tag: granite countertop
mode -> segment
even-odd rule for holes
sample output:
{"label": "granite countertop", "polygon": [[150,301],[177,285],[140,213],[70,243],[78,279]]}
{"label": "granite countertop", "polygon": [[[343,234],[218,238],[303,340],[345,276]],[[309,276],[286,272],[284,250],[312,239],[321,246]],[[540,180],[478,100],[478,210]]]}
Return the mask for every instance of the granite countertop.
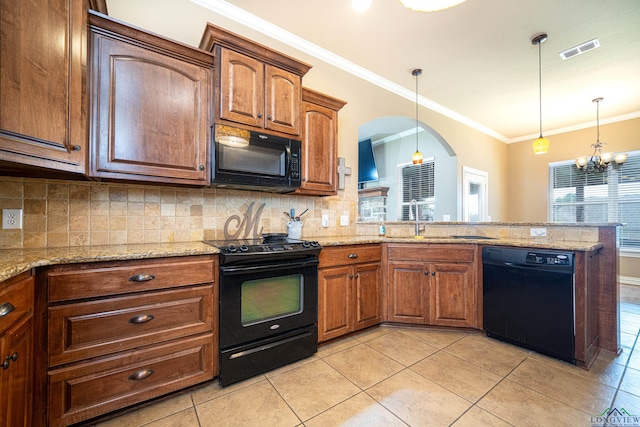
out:
{"label": "granite countertop", "polygon": [[[70,247],[33,249],[6,249],[0,250],[0,282],[33,268],[50,265],[103,261],[125,260],[212,254],[219,254],[219,249],[201,242],[183,242],[179,243],[168,243]],[[397,243],[414,243],[479,244],[579,251],[591,251],[601,248],[602,244],[595,242],[577,242],[563,241],[555,242],[543,239],[459,239],[447,237],[425,237],[421,239],[410,237],[346,236],[316,238],[322,246],[335,246],[353,244]]]}

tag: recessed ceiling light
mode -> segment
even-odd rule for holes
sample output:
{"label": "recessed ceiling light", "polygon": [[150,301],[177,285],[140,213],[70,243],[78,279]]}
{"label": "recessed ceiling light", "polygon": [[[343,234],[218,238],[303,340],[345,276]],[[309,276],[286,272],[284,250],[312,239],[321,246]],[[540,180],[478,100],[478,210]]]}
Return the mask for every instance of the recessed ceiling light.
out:
{"label": "recessed ceiling light", "polygon": [[562,59],[565,60],[581,54],[593,49],[598,48],[600,45],[598,38],[588,41],[559,53]]}

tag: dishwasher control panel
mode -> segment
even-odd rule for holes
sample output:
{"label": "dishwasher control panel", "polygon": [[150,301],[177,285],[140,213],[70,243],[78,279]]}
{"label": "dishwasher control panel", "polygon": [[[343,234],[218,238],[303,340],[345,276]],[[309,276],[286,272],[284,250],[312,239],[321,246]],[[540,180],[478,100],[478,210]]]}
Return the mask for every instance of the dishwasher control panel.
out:
{"label": "dishwasher control panel", "polygon": [[556,265],[571,266],[571,256],[567,254],[550,253],[538,252],[528,252],[526,259],[526,264],[549,265]]}

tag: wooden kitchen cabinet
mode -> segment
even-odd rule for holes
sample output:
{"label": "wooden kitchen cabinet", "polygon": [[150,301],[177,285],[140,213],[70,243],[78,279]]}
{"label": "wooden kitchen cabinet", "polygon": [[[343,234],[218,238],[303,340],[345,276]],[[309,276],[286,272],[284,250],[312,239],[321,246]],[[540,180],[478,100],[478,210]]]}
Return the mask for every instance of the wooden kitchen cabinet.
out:
{"label": "wooden kitchen cabinet", "polygon": [[62,426],[76,423],[212,379],[217,375],[218,326],[217,295],[217,256],[199,256],[91,263],[48,267],[39,272],[40,282],[48,299],[39,318],[46,319],[44,345],[39,354],[47,355],[36,370],[44,373],[47,387],[40,389],[42,402],[46,402],[46,418],[50,426]]}
{"label": "wooden kitchen cabinet", "polygon": [[217,76],[215,86],[216,121],[228,125],[243,125],[256,129],[264,129],[278,133],[296,136],[300,134],[302,94],[302,76],[307,73],[311,66],[209,23],[206,28],[200,44],[200,48],[214,53]]}
{"label": "wooden kitchen cabinet", "polygon": [[478,315],[477,306],[478,296],[477,273],[477,245],[442,245],[438,244],[398,245],[388,244],[387,248],[388,270],[387,321],[392,322],[478,328]]}
{"label": "wooden kitchen cabinet", "polygon": [[0,284],[0,427],[15,427],[22,426],[26,427],[31,425],[33,373],[33,315],[34,293],[34,278],[31,273],[27,272],[6,281]]}
{"label": "wooden kitchen cabinet", "polygon": [[319,195],[337,195],[337,183],[338,177],[337,173],[338,129],[338,111],[347,103],[340,100],[303,87],[302,92],[302,108],[303,126],[301,138],[302,142],[302,183],[300,188],[296,190],[296,194]]}
{"label": "wooden kitchen cabinet", "polygon": [[87,142],[85,81],[87,5],[84,0],[38,0],[30,1],[0,0],[0,19],[2,23],[2,36],[0,40],[0,143],[0,161],[3,171],[22,170],[24,166],[85,174],[86,170]]}
{"label": "wooden kitchen cabinet", "polygon": [[90,131],[91,150],[90,175],[97,178],[205,186],[209,180],[208,158],[212,119],[213,58],[209,53],[180,44],[123,24],[93,11],[89,16],[91,61],[90,66]]}
{"label": "wooden kitchen cabinet", "polygon": [[382,278],[380,262],[380,245],[352,245],[350,246],[324,247],[320,255],[320,261],[318,273],[319,292],[318,315],[318,338],[319,342],[335,338],[351,332],[381,323],[382,319],[382,305],[381,292]]}

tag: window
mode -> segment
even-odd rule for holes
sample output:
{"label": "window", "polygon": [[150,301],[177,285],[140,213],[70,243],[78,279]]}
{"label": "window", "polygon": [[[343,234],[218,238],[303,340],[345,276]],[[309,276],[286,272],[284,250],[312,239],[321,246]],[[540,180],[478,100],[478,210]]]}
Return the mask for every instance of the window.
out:
{"label": "window", "polygon": [[402,192],[399,206],[400,212],[399,216],[401,220],[409,220],[409,206],[412,199],[416,199],[418,206],[418,218],[422,221],[434,221],[435,199],[434,173],[435,167],[434,158],[430,159],[426,159],[420,164],[404,164],[398,165],[398,181],[401,185]]}
{"label": "window", "polygon": [[549,163],[549,220],[553,222],[574,222],[595,223],[618,222],[625,224],[621,229],[619,239],[621,249],[635,250],[640,251],[640,151],[629,152],[626,162],[620,167],[611,167],[603,173],[597,172],[586,175],[580,172],[573,161]]}

